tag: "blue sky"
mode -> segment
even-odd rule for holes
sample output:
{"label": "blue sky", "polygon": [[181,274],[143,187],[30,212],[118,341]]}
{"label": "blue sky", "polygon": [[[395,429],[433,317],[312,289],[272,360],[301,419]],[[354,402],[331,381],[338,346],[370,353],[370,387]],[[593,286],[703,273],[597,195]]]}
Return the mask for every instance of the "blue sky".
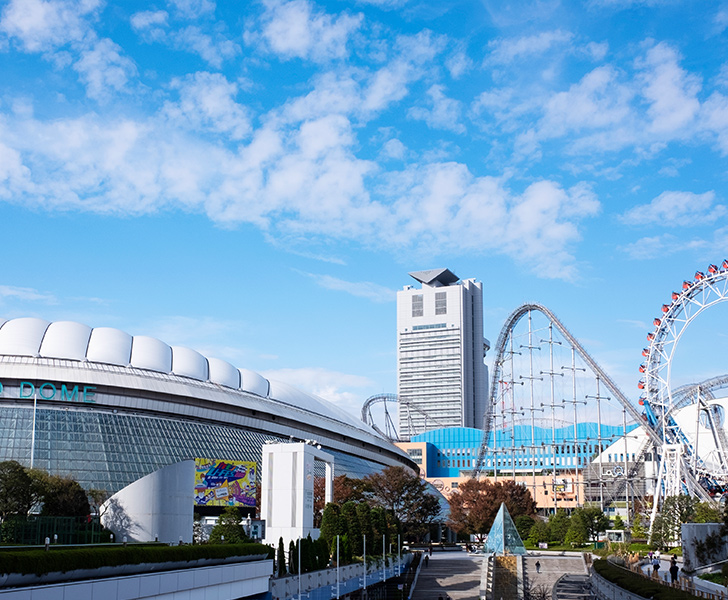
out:
{"label": "blue sky", "polygon": [[[151,2],[84,0],[11,0],[0,3],[0,220],[4,237],[0,284],[0,316],[77,320],[92,326],[112,326],[194,348],[319,394],[356,413],[368,395],[395,391],[395,291],[410,282],[408,271],[444,267],[484,282],[485,336],[495,342],[506,315],[526,300],[549,306],[633,398],[637,399],[638,363],[652,319],[683,280],[728,256],[725,159],[728,152],[728,6],[717,2],[644,1],[534,2],[363,0],[357,2],[166,0]],[[692,331],[682,367],[686,381],[726,372],[725,312],[719,307]]]}

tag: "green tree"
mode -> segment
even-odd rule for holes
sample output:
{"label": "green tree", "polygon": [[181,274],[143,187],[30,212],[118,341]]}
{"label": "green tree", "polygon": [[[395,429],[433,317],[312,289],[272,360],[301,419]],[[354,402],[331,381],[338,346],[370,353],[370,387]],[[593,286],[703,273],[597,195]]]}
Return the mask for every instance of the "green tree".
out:
{"label": "green tree", "polygon": [[534,545],[534,546],[542,542],[549,542],[551,537],[550,532],[549,524],[541,520],[537,520],[532,527],[528,539],[529,544]]}
{"label": "green tree", "polygon": [[289,568],[289,572],[293,575],[298,574],[298,550],[297,545],[292,539],[289,544],[288,561]]}
{"label": "green tree", "polygon": [[319,537],[316,541],[316,547],[317,563],[318,569],[324,569],[328,566],[330,559],[330,551],[329,546],[327,542],[324,538]]}
{"label": "green tree", "polygon": [[622,516],[617,515],[614,520],[612,527],[613,529],[620,530],[625,528],[625,525],[621,517]]}
{"label": "green tree", "polygon": [[309,533],[306,538],[300,540],[301,545],[302,567],[302,572],[305,573],[310,572],[316,569],[317,565],[315,549],[313,541]]}
{"label": "green tree", "polygon": [[520,515],[514,519],[514,523],[519,534],[522,540],[526,540],[529,536],[531,529],[535,523],[534,519],[530,516],[524,515]]}
{"label": "green tree", "polygon": [[376,555],[380,552],[382,536],[385,536],[385,540],[388,541],[389,535],[389,528],[386,511],[381,506],[376,506],[371,509],[371,516],[374,538],[371,543],[372,555]]}
{"label": "green tree", "polygon": [[429,525],[437,519],[441,512],[441,508],[438,498],[429,492],[427,483],[409,470],[400,466],[391,466],[386,468],[382,472],[372,474],[365,478],[369,489],[366,496],[373,504],[383,507],[388,513],[394,517],[397,525],[401,525],[405,536],[412,537],[418,539],[429,531]]}
{"label": "green tree", "polygon": [[341,510],[339,505],[333,502],[326,505],[323,512],[320,532],[320,536],[324,538],[330,546],[337,535],[342,535],[346,529],[346,525],[340,515]]}
{"label": "green tree", "polygon": [[647,532],[644,526],[644,517],[640,513],[636,513],[632,520],[631,534],[633,539],[643,539],[647,536]]}
{"label": "green tree", "polygon": [[584,521],[576,511],[570,518],[569,527],[565,537],[565,543],[571,545],[572,547],[576,546],[580,546],[584,544],[588,541],[588,532]]}
{"label": "green tree", "polygon": [[576,516],[581,519],[587,532],[588,540],[594,540],[598,539],[599,534],[609,528],[610,522],[607,516],[598,507],[580,508],[572,514],[572,519]]}
{"label": "green tree", "polygon": [[342,535],[339,540],[339,553],[341,564],[347,565],[352,563],[353,557],[352,552],[352,548],[349,539],[348,534]]}
{"label": "green tree", "polygon": [[565,510],[560,509],[549,517],[550,541],[556,541],[560,543],[563,543],[569,528],[570,523],[570,519]]}
{"label": "green tree", "polygon": [[224,535],[224,543],[241,543],[249,541],[245,533],[244,525],[242,525],[243,515],[239,507],[227,506],[223,511],[211,532],[209,541],[213,544],[218,544],[223,542]]}
{"label": "green tree", "polygon": [[[695,498],[685,495],[676,495],[665,498],[659,514],[660,518],[660,532],[661,544],[665,545],[669,543],[681,541],[681,525],[692,521],[695,516],[697,500]],[[653,527],[653,542],[655,538],[654,527]]]}
{"label": "green tree", "polygon": [[695,505],[695,511],[693,521],[697,523],[722,523],[722,515],[720,509],[715,507],[710,502],[700,502]]}
{"label": "green tree", "polygon": [[76,516],[86,516],[90,514],[90,506],[86,491],[74,479],[55,476],[45,476],[44,488],[41,494],[42,507],[41,514],[47,516]]}
{"label": "green tree", "polygon": [[32,481],[25,468],[16,461],[0,461],[0,521],[11,515],[27,515],[34,502],[32,487]]}
{"label": "green tree", "polygon": [[285,552],[284,544],[282,536],[280,537],[277,552],[277,576],[282,577],[287,574]]}
{"label": "green tree", "polygon": [[356,508],[357,515],[362,535],[366,537],[366,542],[367,548],[365,549],[362,543],[362,554],[366,550],[366,554],[371,554],[371,548],[374,541],[374,532],[371,515],[371,510],[368,504],[364,502],[360,502]]}
{"label": "green tree", "polygon": [[346,531],[353,555],[360,556],[363,554],[362,545],[363,542],[361,528],[357,511],[357,507],[356,503],[352,501],[348,501],[341,506],[341,515],[347,527]]}

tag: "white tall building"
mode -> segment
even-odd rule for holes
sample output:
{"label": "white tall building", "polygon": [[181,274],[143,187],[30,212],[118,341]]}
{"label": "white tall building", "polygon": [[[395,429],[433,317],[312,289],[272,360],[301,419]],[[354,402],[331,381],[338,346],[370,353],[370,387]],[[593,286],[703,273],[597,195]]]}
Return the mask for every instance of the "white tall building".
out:
{"label": "white tall building", "polygon": [[399,430],[401,436],[408,437],[433,429],[444,427],[469,427],[482,428],[487,396],[487,369],[484,363],[485,351],[490,347],[483,334],[482,284],[473,279],[461,280],[447,268],[409,273],[412,277],[422,284],[422,289],[407,285],[397,295],[397,338]]}

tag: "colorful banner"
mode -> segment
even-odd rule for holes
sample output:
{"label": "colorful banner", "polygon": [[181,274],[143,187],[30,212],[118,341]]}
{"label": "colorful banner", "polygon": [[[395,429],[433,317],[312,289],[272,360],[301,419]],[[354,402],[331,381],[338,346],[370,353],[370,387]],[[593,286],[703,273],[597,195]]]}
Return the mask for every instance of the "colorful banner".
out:
{"label": "colorful banner", "polygon": [[228,461],[195,458],[195,506],[236,506],[241,505],[254,507],[256,503],[256,462]]}

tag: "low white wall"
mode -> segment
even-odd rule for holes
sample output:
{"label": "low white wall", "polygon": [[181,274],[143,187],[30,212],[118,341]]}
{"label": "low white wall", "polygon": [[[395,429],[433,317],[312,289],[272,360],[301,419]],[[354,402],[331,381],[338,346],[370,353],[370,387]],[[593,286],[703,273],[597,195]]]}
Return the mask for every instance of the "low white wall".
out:
{"label": "low white wall", "polygon": [[643,597],[629,592],[610,582],[602,577],[591,568],[591,590],[593,595],[600,600],[644,600]]}
{"label": "low white wall", "polygon": [[144,599],[173,600],[228,600],[232,598],[243,598],[268,592],[273,566],[272,560],[243,563],[181,570],[66,583],[61,583],[30,587],[0,590],[0,600],[55,600],[64,599],[83,600]]}
{"label": "low white wall", "polygon": [[193,459],[167,466],[136,481],[114,494],[103,506],[104,513],[101,519],[102,524],[115,534],[115,541],[122,542],[125,535],[128,541],[148,542],[157,539],[161,542],[176,544],[181,540],[186,543],[191,543],[194,517],[194,481],[195,467]]}

